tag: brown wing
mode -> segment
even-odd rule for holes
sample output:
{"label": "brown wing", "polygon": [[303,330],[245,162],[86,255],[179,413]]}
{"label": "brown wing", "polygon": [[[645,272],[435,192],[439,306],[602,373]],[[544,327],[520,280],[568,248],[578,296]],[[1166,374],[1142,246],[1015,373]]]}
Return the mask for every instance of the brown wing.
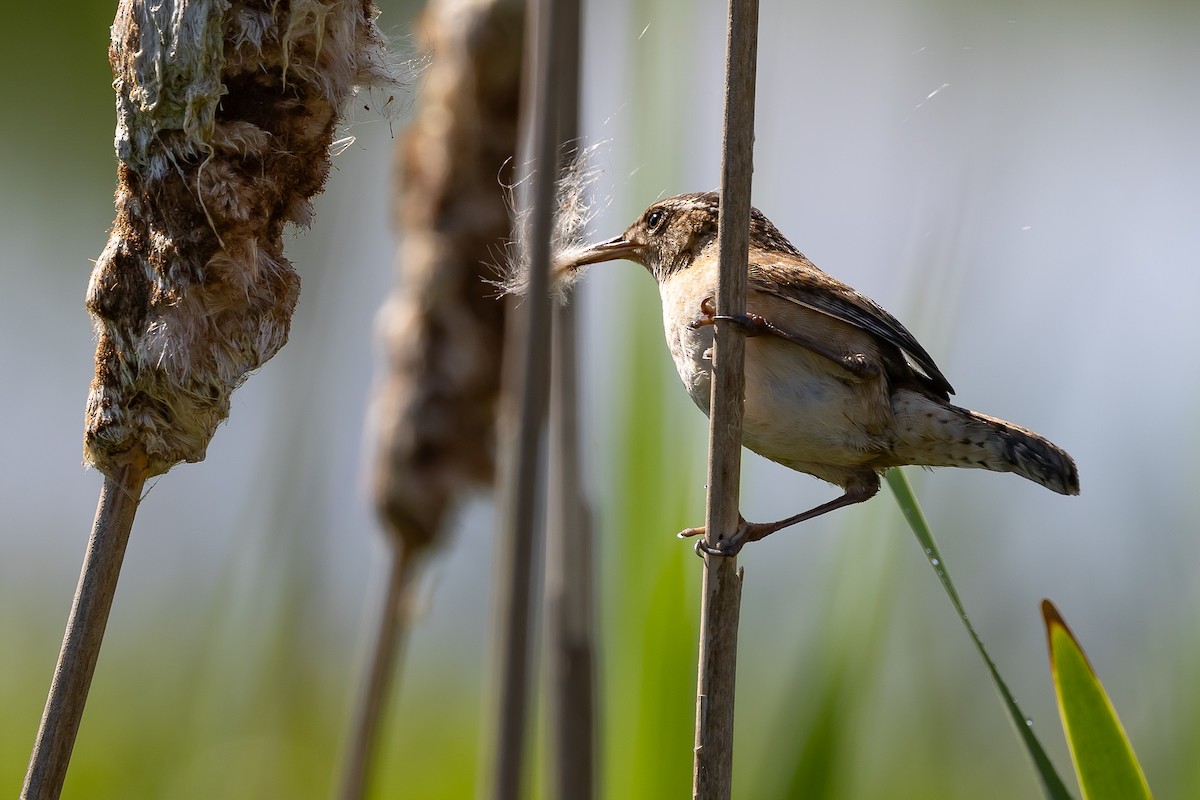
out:
{"label": "brown wing", "polygon": [[825,273],[802,256],[783,256],[770,262],[750,264],[748,279],[750,288],[772,295],[852,325],[877,337],[902,351],[921,372],[914,374],[926,387],[947,399],[954,391],[929,354],[899,321],[875,302]]}

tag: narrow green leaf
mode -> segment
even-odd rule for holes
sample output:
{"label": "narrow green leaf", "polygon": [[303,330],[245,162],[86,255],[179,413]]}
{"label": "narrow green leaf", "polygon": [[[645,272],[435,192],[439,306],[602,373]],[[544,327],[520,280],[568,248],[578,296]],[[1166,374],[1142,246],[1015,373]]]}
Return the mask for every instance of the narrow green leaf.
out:
{"label": "narrow green leaf", "polygon": [[1043,599],[1041,608],[1046,627],[1052,674],[1064,731],[1085,800],[1134,800],[1152,797],[1147,782],[1113,706],[1078,642],[1051,601]]}
{"label": "narrow green leaf", "polygon": [[1029,753],[1042,786],[1045,797],[1051,800],[1060,800],[1071,797],[1033,731],[1032,720],[1025,716],[999,673],[982,640],[970,621],[949,575],[947,567],[909,484],[900,469],[891,469],[886,474],[886,480],[906,520],[921,546],[956,611],[971,637],[1003,699],[1017,733]]}

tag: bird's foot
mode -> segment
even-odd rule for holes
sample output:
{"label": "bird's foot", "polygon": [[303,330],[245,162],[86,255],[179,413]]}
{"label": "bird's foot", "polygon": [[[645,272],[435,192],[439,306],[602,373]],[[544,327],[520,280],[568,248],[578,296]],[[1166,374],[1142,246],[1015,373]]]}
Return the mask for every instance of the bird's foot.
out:
{"label": "bird's foot", "polygon": [[739,526],[732,536],[719,539],[715,547],[708,544],[706,537],[706,528],[702,526],[684,529],[676,535],[681,539],[695,537],[699,537],[694,546],[695,553],[702,558],[704,554],[727,557],[736,556],[745,544],[763,537],[768,532],[769,524],[748,523],[739,513]]}
{"label": "bird's foot", "polygon": [[872,471],[868,470],[850,479],[843,495],[833,500],[806,511],[776,522],[766,523],[749,523],[740,514],[737,530],[730,537],[722,537],[715,546],[710,546],[705,539],[706,527],[686,528],[678,534],[678,538],[702,537],[695,545],[696,555],[735,556],[746,543],[760,540],[773,533],[801,522],[809,520],[834,510],[868,500],[877,493],[880,487],[879,475]]}
{"label": "bird's foot", "polygon": [[713,298],[707,298],[701,302],[701,316],[694,320],[691,325],[693,329],[721,322],[728,322],[737,326],[749,337],[764,335],[782,335],[784,334],[765,318],[757,314],[749,313],[734,315],[717,315]]}

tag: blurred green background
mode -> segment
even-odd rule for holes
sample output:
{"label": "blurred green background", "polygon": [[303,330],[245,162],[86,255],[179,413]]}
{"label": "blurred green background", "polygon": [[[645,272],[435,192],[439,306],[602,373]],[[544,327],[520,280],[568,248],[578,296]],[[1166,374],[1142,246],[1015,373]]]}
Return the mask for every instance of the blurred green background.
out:
{"label": "blurred green background", "polygon": [[[969,406],[1039,430],[1070,451],[1080,464],[1083,496],[1064,499],[1013,477],[971,471],[909,472],[974,620],[1063,774],[1071,772],[1055,713],[1037,601],[1051,596],[1088,649],[1159,797],[1200,796],[1200,580],[1196,477],[1200,262],[1200,3],[869,2],[835,5],[762,0],[754,202],[816,263],[892,309],[924,343]],[[179,467],[155,483],[141,508],[65,793],[76,798],[312,798],[328,796],[383,566],[362,480],[371,440],[364,414],[377,361],[372,319],[390,283],[394,248],[387,204],[392,137],[405,124],[361,112],[347,126],[357,142],[338,157],[314,226],[288,245],[305,285],[290,344],[242,388],[204,463]],[[81,300],[113,213],[113,105],[106,51],[113,4],[85,2],[52,17],[34,4],[7,2],[0,60],[0,377],[0,795],[18,793],[75,584],[101,479],[80,467],[81,422],[94,345]],[[1036,783],[984,669],[889,496],[812,522],[746,550],[734,793],[741,798],[1005,798],[1037,796]],[[605,798],[686,797],[690,780],[699,564],[673,532],[702,518],[705,421],[680,390],[664,346],[653,282],[634,265],[596,267],[581,287],[587,473],[600,526]],[[589,141],[610,140],[598,157],[610,203],[594,234],[609,237],[656,197],[718,184],[724,3],[593,3],[586,11],[584,130]],[[491,507],[484,497],[464,509],[427,585],[424,617],[411,642],[406,683],[391,712],[377,797],[460,798],[475,794],[490,620]],[[746,456],[742,509],[752,520],[783,516],[833,497],[836,489]],[[382,28],[410,55],[413,3],[383,2]]]}

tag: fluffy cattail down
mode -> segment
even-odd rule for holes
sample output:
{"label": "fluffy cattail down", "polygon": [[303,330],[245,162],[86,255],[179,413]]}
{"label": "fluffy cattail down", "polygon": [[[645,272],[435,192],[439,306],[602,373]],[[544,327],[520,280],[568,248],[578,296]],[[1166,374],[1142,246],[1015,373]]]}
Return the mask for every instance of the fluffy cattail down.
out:
{"label": "fluffy cattail down", "polygon": [[[593,155],[605,143],[601,142],[575,152],[573,156],[562,156],[563,167],[556,183],[555,209],[551,256],[550,293],[558,302],[565,302],[573,285],[583,276],[587,266],[576,265],[576,258],[588,249],[584,239],[585,229],[600,210],[593,205],[590,190],[602,174],[600,169],[592,165]],[[527,229],[530,207],[526,204],[523,211],[514,214],[514,228],[518,237],[507,246],[504,261],[497,267],[501,277],[495,283],[503,294],[522,296],[527,293],[529,276],[528,233]],[[510,197],[510,207],[517,207],[516,202]]]}
{"label": "fluffy cattail down", "polygon": [[147,475],[163,473],[179,461],[201,461],[216,427],[227,417],[232,391],[286,343],[300,279],[283,254],[282,234],[285,224],[308,225],[312,215],[309,199],[322,190],[330,166],[329,149],[340,114],[356,85],[395,83],[369,0],[159,0],[121,0],[112,29],[110,55],[117,98],[116,146],[119,159],[115,223],[91,277],[86,300],[99,339],[86,413],[85,459],[110,476],[129,452],[145,451]]}

